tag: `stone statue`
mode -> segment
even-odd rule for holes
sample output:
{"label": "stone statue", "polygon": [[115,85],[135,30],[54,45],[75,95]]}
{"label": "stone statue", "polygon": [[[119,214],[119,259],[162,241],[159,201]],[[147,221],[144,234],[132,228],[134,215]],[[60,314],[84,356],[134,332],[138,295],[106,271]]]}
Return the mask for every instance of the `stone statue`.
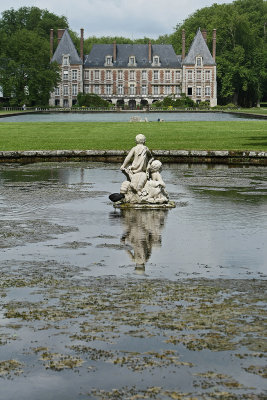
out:
{"label": "stone statue", "polygon": [[171,207],[175,207],[174,203],[169,201],[169,197],[165,188],[166,186],[161,176],[162,164],[159,160],[154,160],[150,151],[147,146],[145,146],[146,139],[144,135],[138,134],[136,137],[136,146],[132,148],[126,157],[120,169],[126,175],[127,180],[123,182],[120,189],[120,193],[115,193],[109,196],[110,200],[116,203],[120,201],[120,204],[139,205],[159,205]]}
{"label": "stone statue", "polygon": [[130,183],[129,186],[134,192],[140,192],[144,186],[147,180],[147,171],[148,163],[152,158],[151,152],[145,145],[146,139],[144,135],[140,134],[136,136],[136,146],[132,148],[127,156],[124,161],[120,169],[122,170]]}

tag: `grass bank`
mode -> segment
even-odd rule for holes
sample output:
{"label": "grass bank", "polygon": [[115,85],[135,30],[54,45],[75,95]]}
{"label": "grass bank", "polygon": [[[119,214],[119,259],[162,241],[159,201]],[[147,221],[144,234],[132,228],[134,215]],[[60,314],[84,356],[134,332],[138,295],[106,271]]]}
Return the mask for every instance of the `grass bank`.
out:
{"label": "grass bank", "polygon": [[[267,107],[265,108],[261,108],[255,107],[253,108],[243,108],[236,110],[236,112],[240,113],[240,112],[244,113],[253,114],[263,115],[267,115]],[[234,111],[235,113],[235,110],[233,110]]]}
{"label": "grass bank", "polygon": [[194,122],[132,123],[126,122],[115,123],[100,122],[50,123],[36,122],[14,123],[0,122],[0,151],[47,150],[82,150],[86,149],[101,150],[126,150],[133,146],[135,134],[142,133],[147,137],[147,144],[151,149],[196,150],[244,150],[267,151],[267,121],[197,122]]}

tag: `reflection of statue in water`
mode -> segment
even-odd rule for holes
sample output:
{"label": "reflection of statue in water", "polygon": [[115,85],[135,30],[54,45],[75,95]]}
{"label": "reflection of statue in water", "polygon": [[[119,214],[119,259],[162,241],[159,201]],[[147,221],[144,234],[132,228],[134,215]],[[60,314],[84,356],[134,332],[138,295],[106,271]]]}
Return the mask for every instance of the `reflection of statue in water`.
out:
{"label": "reflection of statue in water", "polygon": [[123,199],[123,202],[136,204],[140,203],[157,204],[164,204],[168,203],[168,194],[165,189],[165,183],[164,183],[160,173],[162,168],[162,163],[158,160],[154,160],[149,149],[145,145],[146,139],[144,135],[140,134],[136,136],[136,146],[132,148],[122,164],[121,169],[128,179],[122,183],[118,199]]}
{"label": "reflection of statue in water", "polygon": [[161,246],[161,232],[164,226],[167,214],[167,210],[145,210],[131,209],[129,210],[122,210],[121,215],[123,219],[123,223],[126,229],[120,241],[126,245],[128,249],[127,251],[132,261],[136,262],[136,270],[145,270],[145,264],[151,256],[152,248]]}

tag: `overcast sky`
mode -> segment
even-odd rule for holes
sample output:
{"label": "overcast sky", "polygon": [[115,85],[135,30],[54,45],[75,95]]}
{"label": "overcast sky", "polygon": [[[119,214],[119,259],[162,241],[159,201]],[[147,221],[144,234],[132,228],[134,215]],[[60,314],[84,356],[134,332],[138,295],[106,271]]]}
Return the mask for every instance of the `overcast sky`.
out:
{"label": "overcast sky", "polygon": [[12,8],[17,9],[25,6],[29,7],[34,6],[48,10],[58,15],[63,15],[67,17],[71,29],[79,33],[81,27],[85,29],[85,38],[89,36],[122,36],[134,39],[146,36],[152,38],[156,38],[160,35],[168,34],[172,33],[176,25],[181,22],[197,10],[215,3],[220,4],[233,2],[233,0],[6,0],[0,0],[0,13],[5,10]]}

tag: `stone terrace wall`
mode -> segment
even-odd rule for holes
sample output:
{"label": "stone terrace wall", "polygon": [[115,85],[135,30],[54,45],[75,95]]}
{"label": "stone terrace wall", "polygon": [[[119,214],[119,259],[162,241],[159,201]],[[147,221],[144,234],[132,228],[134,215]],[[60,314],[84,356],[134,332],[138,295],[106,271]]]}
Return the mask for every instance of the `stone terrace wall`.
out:
{"label": "stone terrace wall", "polygon": [[[122,162],[127,154],[127,151],[119,150],[60,150],[50,151],[45,150],[41,151],[4,151],[0,152],[0,163],[8,163],[12,162],[23,163],[44,162],[77,161],[104,162]],[[185,150],[154,150],[152,152],[154,157],[164,162],[177,163],[201,163],[224,164],[236,164],[259,165],[267,165],[267,152],[251,151],[199,151],[193,150],[189,151]]]}

